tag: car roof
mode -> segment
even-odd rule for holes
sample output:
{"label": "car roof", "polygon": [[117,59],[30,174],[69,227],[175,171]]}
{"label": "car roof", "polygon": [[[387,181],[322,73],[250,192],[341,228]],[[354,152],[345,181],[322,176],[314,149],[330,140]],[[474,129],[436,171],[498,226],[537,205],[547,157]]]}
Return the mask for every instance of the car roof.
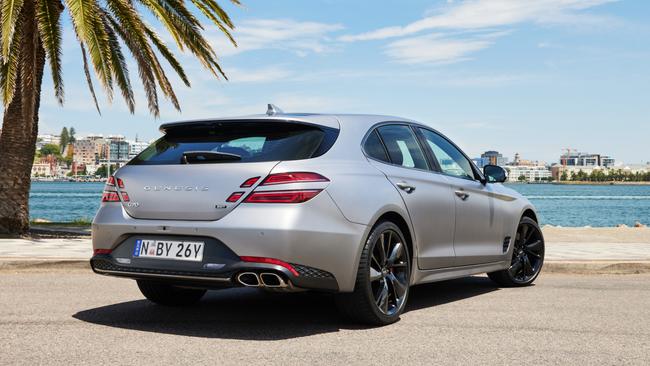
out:
{"label": "car roof", "polygon": [[418,122],[400,117],[384,115],[362,114],[329,114],[307,113],[277,113],[271,116],[264,114],[259,114],[242,116],[191,120],[166,123],[160,126],[160,130],[164,132],[168,129],[183,126],[210,124],[221,122],[254,121],[283,121],[300,122],[310,124],[315,124],[332,128],[341,129],[342,126],[360,128],[366,130],[377,123],[389,121],[417,123]]}

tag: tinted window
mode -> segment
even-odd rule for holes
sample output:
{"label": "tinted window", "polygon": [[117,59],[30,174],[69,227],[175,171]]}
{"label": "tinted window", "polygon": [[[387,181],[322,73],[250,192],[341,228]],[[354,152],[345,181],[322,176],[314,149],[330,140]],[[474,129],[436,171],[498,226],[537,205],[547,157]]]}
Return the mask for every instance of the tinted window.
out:
{"label": "tinted window", "polygon": [[427,169],[428,167],[423,153],[419,145],[413,132],[409,126],[401,125],[388,125],[377,128],[387,149],[391,162],[395,164],[410,168]]}
{"label": "tinted window", "polygon": [[376,131],[373,131],[368,137],[364,145],[364,150],[368,156],[381,161],[389,162],[389,160],[385,149]]}
{"label": "tinted window", "polygon": [[[318,127],[294,123],[276,122],[240,122],[230,123],[226,122],[191,126],[185,125],[172,128],[161,138],[133,159],[129,164],[136,165],[153,165],[180,164],[184,162],[184,154],[191,152],[210,152],[223,154],[213,154],[210,163],[245,162],[257,162],[306,159],[322,155],[332,146],[338,134],[338,130],[324,127]],[[219,159],[225,155],[237,155],[238,159]]]}
{"label": "tinted window", "polygon": [[470,162],[459,150],[443,137],[437,134],[432,131],[420,128],[420,129],[439,164],[442,172],[446,174],[462,178],[471,179],[476,179]]}

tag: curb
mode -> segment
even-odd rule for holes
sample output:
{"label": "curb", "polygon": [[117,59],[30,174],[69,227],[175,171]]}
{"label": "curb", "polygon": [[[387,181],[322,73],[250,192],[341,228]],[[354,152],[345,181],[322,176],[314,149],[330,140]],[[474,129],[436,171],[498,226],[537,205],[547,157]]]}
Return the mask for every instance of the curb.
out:
{"label": "curb", "polygon": [[[567,274],[583,274],[587,275],[606,274],[641,274],[650,273],[650,261],[546,261],[542,270],[544,273]],[[90,270],[89,259],[71,258],[0,258],[0,271],[74,270]]]}
{"label": "curb", "polygon": [[90,270],[90,266],[89,259],[51,258],[0,258],[0,271],[29,270],[63,270],[86,269]]}
{"label": "curb", "polygon": [[549,261],[544,262],[542,272],[548,273],[571,274],[640,274],[650,273],[650,261]]}

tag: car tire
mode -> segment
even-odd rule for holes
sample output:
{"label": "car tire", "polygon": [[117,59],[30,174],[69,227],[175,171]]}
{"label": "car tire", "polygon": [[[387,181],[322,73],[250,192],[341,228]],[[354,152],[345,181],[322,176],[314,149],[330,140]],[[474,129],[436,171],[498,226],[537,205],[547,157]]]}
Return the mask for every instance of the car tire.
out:
{"label": "car tire", "polygon": [[193,289],[183,288],[160,282],[144,280],[137,280],[138,287],[143,295],[149,300],[159,305],[174,306],[181,306],[190,305],[198,302],[203,297],[207,290],[199,289]]}
{"label": "car tire", "polygon": [[[387,325],[398,321],[401,314],[404,310],[408,296],[411,274],[410,255],[405,237],[399,227],[390,221],[381,221],[374,226],[370,233],[362,251],[353,292],[338,294],[335,301],[341,313],[354,322],[377,326]],[[381,259],[381,244],[388,255],[383,263]]]}
{"label": "car tire", "polygon": [[543,266],[545,246],[542,232],[537,222],[528,217],[522,217],[518,227],[512,251],[510,267],[499,271],[488,273],[488,277],[497,284],[503,287],[519,287],[531,285],[539,275]]}

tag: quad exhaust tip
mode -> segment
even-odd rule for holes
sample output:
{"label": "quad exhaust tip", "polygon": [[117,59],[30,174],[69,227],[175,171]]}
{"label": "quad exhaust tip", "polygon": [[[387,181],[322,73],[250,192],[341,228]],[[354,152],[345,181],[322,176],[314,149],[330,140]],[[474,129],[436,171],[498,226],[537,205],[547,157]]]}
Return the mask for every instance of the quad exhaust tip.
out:
{"label": "quad exhaust tip", "polygon": [[254,272],[241,272],[237,277],[237,281],[241,284],[247,287],[278,288],[283,288],[288,287],[287,282],[279,275],[275,273],[269,272],[265,272],[258,274]]}

